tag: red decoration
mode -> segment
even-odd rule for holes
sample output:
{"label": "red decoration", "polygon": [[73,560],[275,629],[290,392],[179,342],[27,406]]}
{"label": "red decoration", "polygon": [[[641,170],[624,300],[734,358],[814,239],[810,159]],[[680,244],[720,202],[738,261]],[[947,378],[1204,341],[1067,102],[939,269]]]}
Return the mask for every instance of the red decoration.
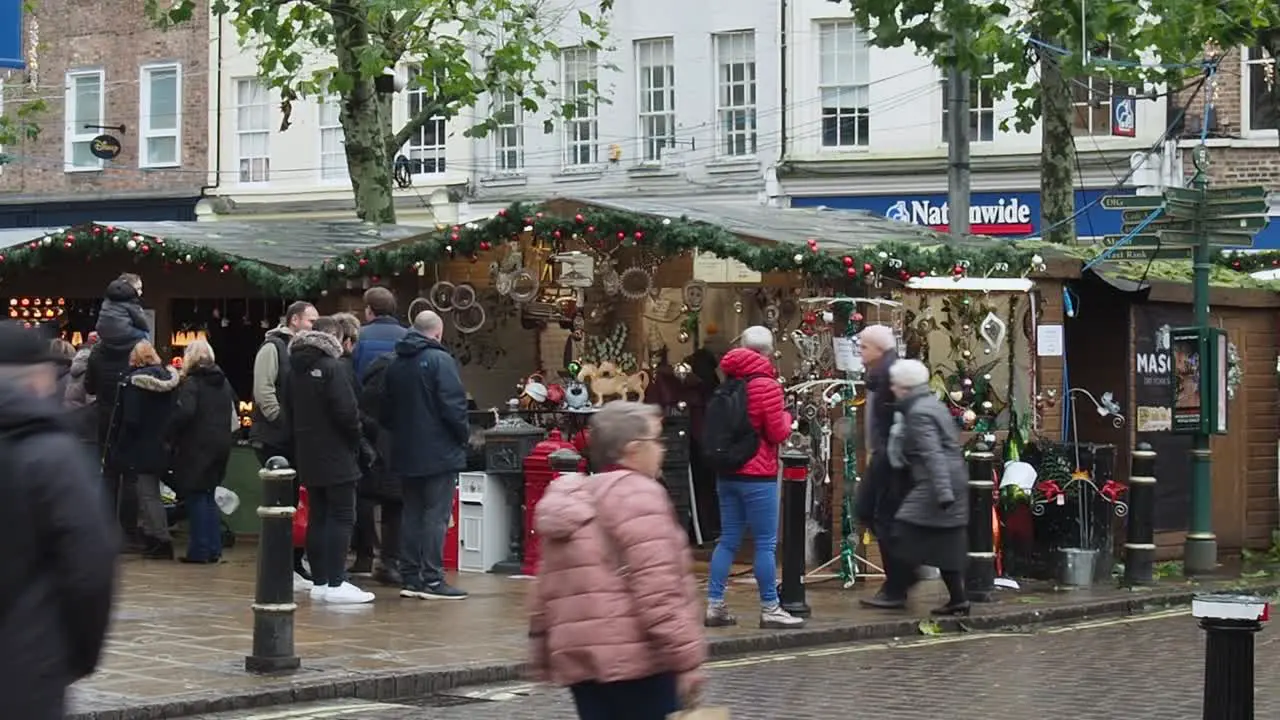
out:
{"label": "red decoration", "polygon": [[856,278],[857,274],[856,268],[850,267],[846,267],[846,275],[850,278]]}
{"label": "red decoration", "polygon": [[64,247],[70,249],[68,248],[72,248],[73,244],[72,240],[68,239],[64,241]]}
{"label": "red decoration", "polygon": [[366,258],[361,258],[358,260],[358,264],[362,267],[367,265],[368,263],[368,259]]}
{"label": "red decoration", "polygon": [[616,234],[619,241],[625,239],[626,235],[624,232],[620,231]]}
{"label": "red decoration", "polygon": [[634,234],[634,237],[637,242],[643,241],[644,235],[642,231],[637,230]]}
{"label": "red decoration", "polygon": [[595,226],[588,226],[586,230],[587,230],[588,233],[594,233],[596,230]]}
{"label": "red decoration", "polygon": [[230,268],[229,264],[223,264],[220,271],[224,273],[229,272]]}
{"label": "red decoration", "polygon": [[151,252],[151,245],[143,243],[140,247],[141,252],[145,254]]}
{"label": "red decoration", "polygon": [[842,260],[845,267],[848,268],[852,268],[854,262],[852,257],[848,256],[844,256]]}
{"label": "red decoration", "polygon": [[1064,492],[1058,484],[1054,481],[1046,481],[1038,484],[1037,488],[1044,497],[1046,501],[1050,502],[1055,500],[1060,496],[1065,496]]}
{"label": "red decoration", "polygon": [[956,265],[953,269],[953,275],[959,276],[964,274],[964,268],[960,265]]}
{"label": "red decoration", "polygon": [[371,276],[371,282],[376,283],[380,282],[380,276],[376,275],[372,275],[374,276]]}
{"label": "red decoration", "polygon": [[1232,265],[1233,269],[1239,270],[1241,267],[1241,263],[1237,260],[1232,262]]}
{"label": "red decoration", "polygon": [[483,251],[489,251],[491,248],[491,243],[488,241],[481,241],[479,244],[479,248]]}
{"label": "red decoration", "polygon": [[451,240],[457,242],[460,238],[460,234],[457,232],[453,232],[450,237],[451,237]]}
{"label": "red decoration", "polygon": [[507,210],[506,208],[502,208],[497,211],[498,216],[503,217],[507,216]]}
{"label": "red decoration", "polygon": [[1099,491],[1100,495],[1109,502],[1114,503],[1119,501],[1121,495],[1125,493],[1127,489],[1124,485],[1114,480],[1108,480]]}
{"label": "red decoration", "polygon": [[923,270],[922,270],[918,272],[918,277],[923,278],[927,276],[927,272]]}
{"label": "red decoration", "polygon": [[863,263],[863,272],[869,274],[873,271],[873,266],[869,263]]}
{"label": "red decoration", "polygon": [[562,235],[561,231],[557,229],[553,231],[553,237],[556,239],[561,239]]}
{"label": "red decoration", "polygon": [[908,272],[904,270],[899,272],[899,278],[905,282],[910,276]]}
{"label": "red decoration", "polygon": [[3,263],[5,260],[5,256],[1,254],[0,255],[0,263]]}
{"label": "red decoration", "polygon": [[580,223],[586,222],[585,221],[585,217],[581,214],[576,214],[574,217],[575,222]]}

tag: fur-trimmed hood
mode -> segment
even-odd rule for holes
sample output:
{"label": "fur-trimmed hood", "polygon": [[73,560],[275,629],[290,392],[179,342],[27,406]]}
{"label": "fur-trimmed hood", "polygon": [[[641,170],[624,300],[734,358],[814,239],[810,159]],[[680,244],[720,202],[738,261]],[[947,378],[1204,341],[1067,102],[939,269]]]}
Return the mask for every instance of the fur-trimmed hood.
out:
{"label": "fur-trimmed hood", "polygon": [[306,348],[313,348],[333,358],[340,358],[343,354],[343,348],[341,342],[335,337],[325,332],[313,331],[309,330],[297,332],[289,342],[290,353],[295,353]]}
{"label": "fur-trimmed hood", "polygon": [[127,382],[133,386],[146,391],[158,393],[167,393],[176,389],[180,381],[180,376],[177,370],[167,366],[147,366],[136,370],[128,376]]}

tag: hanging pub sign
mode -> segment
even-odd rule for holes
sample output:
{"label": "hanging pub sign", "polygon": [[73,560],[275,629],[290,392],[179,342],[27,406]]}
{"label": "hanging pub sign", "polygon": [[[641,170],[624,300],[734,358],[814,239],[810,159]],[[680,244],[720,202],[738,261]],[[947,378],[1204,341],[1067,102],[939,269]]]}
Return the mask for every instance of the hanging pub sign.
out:
{"label": "hanging pub sign", "polygon": [[100,159],[109,160],[116,158],[122,151],[122,146],[119,140],[111,135],[104,134],[93,138],[90,144],[90,148],[91,154]]}
{"label": "hanging pub sign", "polygon": [[1172,415],[1172,431],[1176,433],[1197,434],[1225,434],[1227,430],[1227,339],[1223,330],[1216,328],[1178,328],[1170,330]]}

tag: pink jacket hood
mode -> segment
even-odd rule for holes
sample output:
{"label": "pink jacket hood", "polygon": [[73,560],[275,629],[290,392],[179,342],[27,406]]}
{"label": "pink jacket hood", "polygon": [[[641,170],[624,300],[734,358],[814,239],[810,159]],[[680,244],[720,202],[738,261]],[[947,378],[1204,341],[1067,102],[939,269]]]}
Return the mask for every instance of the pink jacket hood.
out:
{"label": "pink jacket hood", "polygon": [[566,540],[596,517],[595,497],[589,484],[591,478],[581,475],[567,475],[556,479],[549,487],[536,506],[534,520],[534,529],[541,537],[553,540]]}

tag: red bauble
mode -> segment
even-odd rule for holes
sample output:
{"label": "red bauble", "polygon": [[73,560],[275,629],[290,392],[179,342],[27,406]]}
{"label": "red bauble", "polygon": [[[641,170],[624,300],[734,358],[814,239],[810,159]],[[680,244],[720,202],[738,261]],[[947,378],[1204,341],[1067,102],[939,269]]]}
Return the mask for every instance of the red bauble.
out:
{"label": "red bauble", "polygon": [[374,275],[370,277],[371,281],[371,282],[376,283],[380,282],[380,276],[376,275]]}
{"label": "red bauble", "polygon": [[535,212],[535,217],[539,219],[543,218],[544,214],[541,212],[537,212],[536,214]]}
{"label": "red bauble", "polygon": [[581,214],[576,214],[574,217],[575,222],[580,223],[586,222],[585,221],[585,217]]}
{"label": "red bauble", "polygon": [[927,276],[927,272],[922,270],[918,272],[918,277],[923,278]]}
{"label": "red bauble", "polygon": [[870,274],[873,270],[873,266],[869,263],[863,263],[863,272]]}
{"label": "red bauble", "polygon": [[586,230],[587,230],[588,233],[594,233],[596,230],[595,226],[588,226]]}
{"label": "red bauble", "polygon": [[230,267],[229,264],[223,264],[221,268],[221,272],[225,273],[230,271]]}
{"label": "red bauble", "polygon": [[1232,267],[1237,270],[1241,269],[1241,264],[1238,260],[1232,262]]}
{"label": "red bauble", "polygon": [[958,276],[964,274],[964,268],[960,265],[956,265],[953,269],[953,274]]}
{"label": "red bauble", "polygon": [[65,248],[69,249],[73,247],[73,243],[72,241],[68,239],[68,240],[64,241],[64,246]]}
{"label": "red bauble", "polygon": [[909,273],[907,271],[903,270],[904,271],[900,271],[899,276],[900,279],[905,281],[906,280],[910,277]]}
{"label": "red bauble", "polygon": [[198,271],[200,272],[204,272],[207,270],[207,266],[203,263],[201,263],[198,267]]}
{"label": "red bauble", "polygon": [[457,241],[461,238],[460,237],[459,233],[455,231],[450,236],[452,241]]}
{"label": "red bauble", "polygon": [[559,239],[563,236],[562,235],[561,231],[557,229],[553,231],[553,236],[555,239]]}
{"label": "red bauble", "polygon": [[507,209],[503,208],[498,210],[497,215],[500,217],[505,217],[507,214]]}
{"label": "red bauble", "polygon": [[487,251],[491,249],[491,243],[488,241],[481,241],[479,244],[480,249],[483,251]]}
{"label": "red bauble", "polygon": [[634,232],[634,237],[637,242],[644,240],[644,233],[638,230]]}
{"label": "red bauble", "polygon": [[843,263],[846,268],[852,268],[854,262],[852,257],[848,256],[844,256],[842,260]]}
{"label": "red bauble", "polygon": [[91,230],[94,235],[96,235],[101,234],[102,230],[101,227],[94,225]]}
{"label": "red bauble", "polygon": [[846,267],[846,275],[850,278],[854,278],[857,276],[857,272],[856,268],[852,267]]}
{"label": "red bauble", "polygon": [[1273,260],[1272,262],[1272,266],[1280,266],[1280,260]]}
{"label": "red bauble", "polygon": [[617,236],[618,240],[621,240],[625,239],[626,235],[624,232],[619,231],[618,233],[617,231]]}
{"label": "red bauble", "polygon": [[1,254],[0,255],[0,263],[3,263],[5,260],[5,256]]}
{"label": "red bauble", "polygon": [[368,263],[368,259],[366,258],[360,258],[358,261],[358,265],[363,267],[367,265]]}
{"label": "red bauble", "polygon": [[142,244],[140,247],[140,251],[145,254],[151,252],[151,246],[147,244]]}
{"label": "red bauble", "polygon": [[806,242],[809,247],[813,247],[817,245],[817,240],[813,238],[810,238],[806,240]]}
{"label": "red bauble", "polygon": [[809,311],[804,313],[802,321],[803,323],[811,325],[817,323],[817,316],[813,311]]}
{"label": "red bauble", "polygon": [[864,316],[859,312],[854,312],[851,316],[851,320],[856,323],[860,323],[864,320]]}

